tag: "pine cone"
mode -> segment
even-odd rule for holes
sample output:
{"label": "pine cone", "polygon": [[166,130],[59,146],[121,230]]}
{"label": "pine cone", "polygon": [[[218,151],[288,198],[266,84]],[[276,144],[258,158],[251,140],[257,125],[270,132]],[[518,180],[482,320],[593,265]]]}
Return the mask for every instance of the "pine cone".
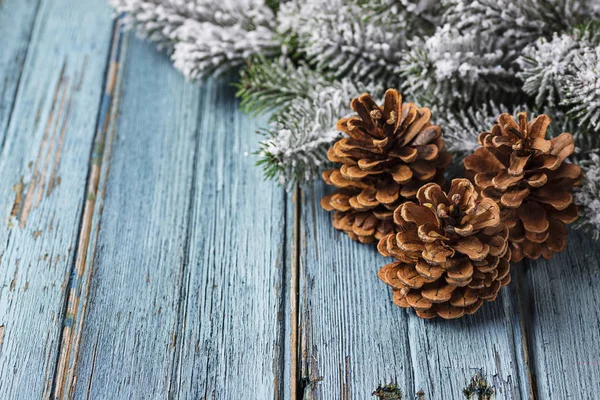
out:
{"label": "pine cone", "polygon": [[459,318],[465,314],[472,314],[486,301],[495,300],[500,288],[510,282],[509,267],[510,251],[508,247],[508,228],[500,222],[500,208],[493,200],[480,197],[468,179],[454,179],[447,196],[436,183],[425,184],[417,193],[418,204],[407,202],[399,206],[394,212],[393,217],[397,232],[388,235],[379,241],[378,250],[385,256],[393,256],[398,260],[381,268],[378,275],[380,279],[392,287],[394,303],[401,307],[414,309],[419,317],[430,318],[437,316],[447,319]]}
{"label": "pine cone", "polygon": [[490,132],[481,133],[478,139],[480,147],[464,161],[467,176],[471,178],[483,197],[490,198],[497,202],[502,209],[502,220],[510,230],[509,239],[512,252],[512,261],[517,262],[525,257],[535,259],[541,256],[548,259],[566,247],[567,230],[565,225],[574,222],[578,217],[578,207],[573,203],[572,190],[582,179],[581,169],[576,165],[563,161],[574,152],[574,144],[572,134],[565,133],[546,141],[546,131],[551,121],[547,115],[541,115],[527,123],[527,113],[518,113],[518,123],[508,114],[501,114]]}
{"label": "pine cone", "polygon": [[384,105],[380,108],[368,93],[352,100],[351,107],[359,115],[339,120],[336,128],[350,136],[338,140],[327,154],[330,161],[342,164],[340,168],[323,172],[325,182],[338,188],[335,192],[323,198],[321,204],[323,208],[334,212],[333,227],[345,231],[352,239],[367,243],[371,243],[391,232],[393,228],[392,217],[394,209],[407,199],[414,198],[419,188],[425,183],[443,181],[443,174],[451,159],[450,153],[444,151],[444,142],[441,137],[441,128],[430,123],[431,111],[427,108],[419,108],[411,103],[402,104],[401,94],[390,88],[385,95]]}

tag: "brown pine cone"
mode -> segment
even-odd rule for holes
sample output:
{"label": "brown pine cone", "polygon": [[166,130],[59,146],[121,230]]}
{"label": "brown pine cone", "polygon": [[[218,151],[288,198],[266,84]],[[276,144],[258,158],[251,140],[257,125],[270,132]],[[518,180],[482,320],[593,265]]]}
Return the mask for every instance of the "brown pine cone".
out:
{"label": "brown pine cone", "polygon": [[441,137],[441,128],[430,123],[431,111],[427,108],[419,108],[411,103],[402,104],[402,98],[398,91],[389,88],[385,95],[384,105],[379,107],[368,93],[352,100],[351,107],[359,115],[339,120],[336,128],[350,136],[338,140],[328,152],[329,161],[341,164],[339,168],[323,172],[325,182],[338,188],[335,192],[323,198],[321,204],[323,208],[334,212],[333,227],[345,231],[352,239],[367,243],[371,243],[391,232],[393,228],[392,220],[393,210],[407,199],[414,198],[418,190],[425,182],[443,182],[443,174],[451,159],[450,153],[444,151],[444,142]]}
{"label": "brown pine cone", "polygon": [[480,197],[468,179],[454,179],[448,194],[444,193],[438,184],[432,183],[426,184],[417,193],[418,204],[407,202],[395,209],[393,217],[397,232],[388,235],[379,241],[378,250],[385,256],[393,256],[398,260],[381,268],[378,275],[380,279],[392,287],[394,303],[401,307],[414,309],[419,317],[428,318],[439,316],[446,319],[451,319],[474,313],[486,301],[493,301],[501,288],[510,282],[509,268],[508,228],[500,222],[500,208],[493,200]]}
{"label": "brown pine cone", "polygon": [[510,230],[509,239],[512,252],[512,261],[517,262],[525,257],[535,259],[541,256],[548,259],[566,247],[567,230],[565,225],[574,222],[578,217],[578,207],[573,203],[572,190],[582,179],[581,168],[564,160],[574,152],[574,144],[572,134],[564,133],[552,139],[546,140],[546,131],[551,121],[547,115],[541,115],[527,123],[527,113],[518,113],[518,122],[514,121],[511,115],[503,114],[498,117],[498,121],[489,132],[480,133],[478,140],[481,147],[463,161],[467,175],[471,178],[483,197],[490,198],[497,202],[502,209],[502,220]]}

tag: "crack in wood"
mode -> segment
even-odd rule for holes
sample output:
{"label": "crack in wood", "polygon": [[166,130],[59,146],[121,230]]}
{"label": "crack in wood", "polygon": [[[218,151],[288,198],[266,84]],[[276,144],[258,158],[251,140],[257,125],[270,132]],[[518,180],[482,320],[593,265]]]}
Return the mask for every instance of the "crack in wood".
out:
{"label": "crack in wood", "polygon": [[524,300],[528,300],[523,291],[524,289],[522,279],[526,279],[524,271],[529,267],[529,261],[523,261],[522,265],[518,265],[514,274],[516,285],[517,302],[519,318],[519,324],[521,335],[523,362],[526,369],[526,375],[528,382],[529,393],[526,393],[530,399],[537,399],[537,390],[535,378],[535,372],[531,363],[532,355],[532,349],[529,345],[529,337],[530,333],[526,322],[524,306]]}
{"label": "crack in wood", "polygon": [[[120,61],[122,49],[122,34],[119,21],[114,24],[113,35],[104,91],[97,123],[96,133],[90,159],[84,207],[79,232],[77,251],[69,284],[68,297],[66,301],[66,309],[53,382],[53,398],[62,398],[71,391],[75,380],[74,372],[77,360],[91,278],[91,268],[95,254],[95,243],[100,224],[99,220],[102,213],[102,203],[97,201],[104,170],[104,183],[106,184],[114,132],[113,122],[117,115],[118,103],[118,83],[122,69]],[[81,84],[87,62],[85,58],[79,78],[79,82],[74,90]],[[54,162],[53,175],[60,158],[60,154],[56,154]],[[95,221],[97,222],[94,237],[92,235]],[[64,127],[59,144],[64,136]]]}
{"label": "crack in wood", "polygon": [[297,185],[292,198],[293,202],[293,234],[291,258],[291,278],[289,295],[290,305],[291,330],[290,335],[290,350],[292,353],[290,356],[290,396],[292,400],[301,399],[304,397],[301,382],[301,370],[298,369],[299,362],[302,363],[301,340],[301,333],[299,330],[299,292],[300,270],[300,244],[301,192],[301,188]]}

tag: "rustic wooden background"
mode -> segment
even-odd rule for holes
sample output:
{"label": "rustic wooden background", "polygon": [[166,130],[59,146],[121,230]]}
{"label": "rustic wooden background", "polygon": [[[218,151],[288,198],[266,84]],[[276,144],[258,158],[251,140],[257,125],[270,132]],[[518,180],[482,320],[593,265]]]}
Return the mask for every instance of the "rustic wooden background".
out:
{"label": "rustic wooden background", "polygon": [[249,118],[239,111],[233,89],[226,79],[199,84],[185,82],[166,57],[132,35],[119,33],[105,0],[0,0],[0,399],[70,398],[121,399],[368,399],[378,384],[397,382],[409,399],[420,389],[431,399],[456,399],[476,368],[483,368],[496,387],[498,399],[600,399],[600,248],[582,232],[571,232],[568,249],[550,262],[536,261],[513,266],[513,281],[496,302],[487,305],[474,316],[455,321],[424,321],[393,305],[388,288],[376,278],[376,269],[386,262],[373,248],[359,245],[332,229],[328,215],[317,205],[325,190],[321,183],[305,186],[290,194],[270,182],[264,182],[253,152],[260,138],[252,132],[267,122]]}

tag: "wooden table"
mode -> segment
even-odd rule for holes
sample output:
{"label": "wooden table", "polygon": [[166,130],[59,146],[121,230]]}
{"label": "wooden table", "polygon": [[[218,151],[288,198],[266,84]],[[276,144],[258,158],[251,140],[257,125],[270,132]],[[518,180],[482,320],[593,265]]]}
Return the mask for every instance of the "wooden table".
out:
{"label": "wooden table", "polygon": [[393,305],[388,289],[375,274],[385,262],[372,247],[356,244],[330,227],[330,216],[318,206],[324,184],[305,185],[291,194],[264,180],[253,153],[260,138],[252,132],[267,122],[250,118],[239,111],[233,88],[225,79],[201,84],[187,83],[166,58],[147,43],[116,30],[105,0],[3,0],[0,9],[0,399],[64,397],[104,399],[188,398],[193,399],[369,399],[378,384],[397,382],[409,399],[421,388],[429,399],[460,399],[462,389],[477,368],[484,368],[500,399],[600,399],[600,251],[597,243],[581,232],[570,232],[569,249],[550,261],[527,262],[513,267],[513,281],[496,302],[485,305],[476,315],[455,321],[424,321]]}

